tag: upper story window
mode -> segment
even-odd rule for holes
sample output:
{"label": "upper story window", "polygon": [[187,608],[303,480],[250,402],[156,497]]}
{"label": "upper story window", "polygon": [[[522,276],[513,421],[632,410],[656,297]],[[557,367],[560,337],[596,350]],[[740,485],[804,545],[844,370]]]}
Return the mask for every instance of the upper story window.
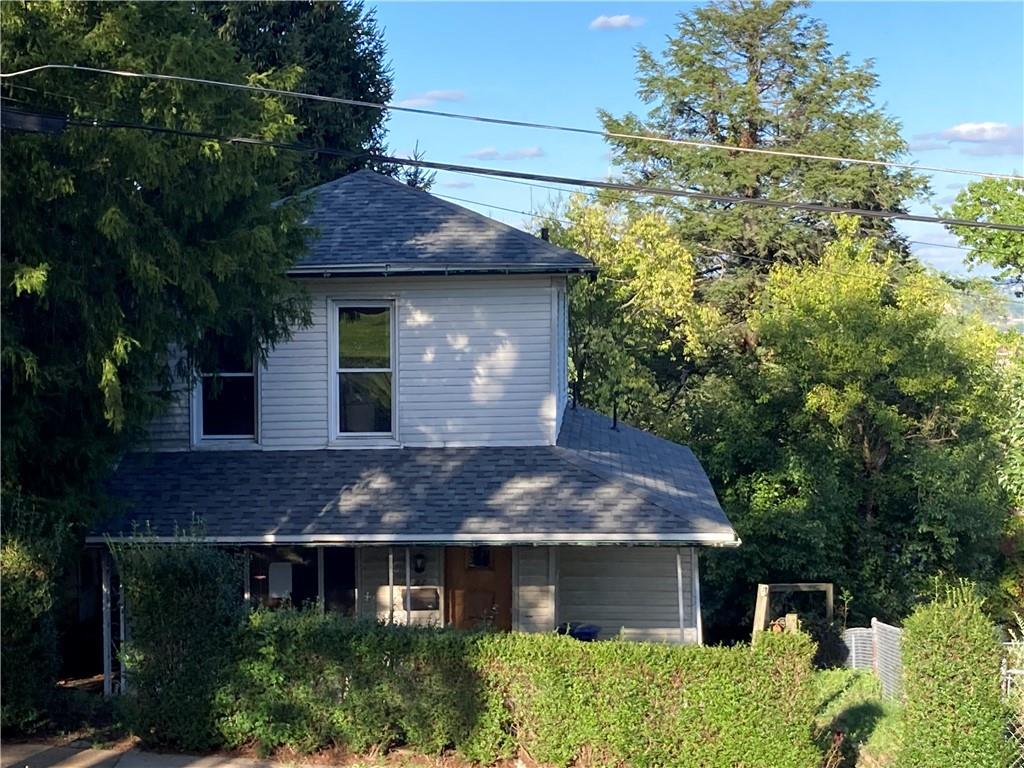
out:
{"label": "upper story window", "polygon": [[359,435],[389,436],[394,434],[393,308],[390,303],[370,303],[366,304],[340,304],[335,306],[335,319],[337,330],[337,351],[334,357],[335,396],[337,419],[335,427],[339,437]]}
{"label": "upper story window", "polygon": [[229,339],[219,338],[214,344],[214,352],[209,363],[201,367],[197,398],[197,437],[201,440],[233,439],[244,440],[254,440],[256,436],[257,381],[253,358]]}

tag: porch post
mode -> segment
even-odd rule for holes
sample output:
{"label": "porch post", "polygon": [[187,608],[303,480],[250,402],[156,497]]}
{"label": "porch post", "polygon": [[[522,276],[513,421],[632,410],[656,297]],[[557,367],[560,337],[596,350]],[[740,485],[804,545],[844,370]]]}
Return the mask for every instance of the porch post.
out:
{"label": "porch post", "polygon": [[388,578],[389,602],[388,623],[393,625],[394,621],[394,548],[389,545],[388,552]]}
{"label": "porch post", "polygon": [[[119,635],[121,653],[123,654],[127,638],[126,615],[126,607],[123,589],[123,583],[119,577],[118,582]],[[119,692],[123,694],[127,691],[127,671],[122,657],[119,661]]]}
{"label": "porch post", "polygon": [[405,591],[404,598],[406,618],[406,626],[411,625],[411,549],[408,545],[405,549]]}
{"label": "porch post", "polygon": [[691,547],[692,581],[694,611],[696,623],[696,636],[698,645],[703,645],[702,622],[702,617],[700,597],[699,554],[698,547]]}
{"label": "porch post", "polygon": [[103,696],[109,698],[112,694],[112,663],[110,655],[110,648],[112,639],[111,618],[111,572],[108,552],[104,550],[101,555],[102,611],[103,683]]}
{"label": "porch post", "polygon": [[325,604],[325,585],[324,581],[325,577],[324,564],[324,550],[322,545],[317,546],[318,589],[318,599],[321,615],[324,615],[326,609]]}
{"label": "porch post", "polygon": [[251,576],[250,572],[251,564],[251,554],[247,549],[243,553],[243,577],[244,581],[243,588],[243,599],[248,609],[250,607],[251,599]]}
{"label": "porch post", "polygon": [[684,598],[683,576],[682,555],[680,546],[675,548],[676,559],[677,593],[680,638],[680,643],[685,643],[685,621]]}

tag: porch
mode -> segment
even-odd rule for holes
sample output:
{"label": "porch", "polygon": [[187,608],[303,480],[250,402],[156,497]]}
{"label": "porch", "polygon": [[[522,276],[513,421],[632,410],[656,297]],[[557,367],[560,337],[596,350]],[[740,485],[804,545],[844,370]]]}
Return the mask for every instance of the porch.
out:
{"label": "porch", "polygon": [[[698,550],[693,547],[637,546],[452,546],[434,545],[362,546],[282,544],[230,548],[243,554],[245,564],[243,600],[254,607],[310,606],[352,617],[390,623],[523,632],[551,632],[561,624],[599,626],[599,637],[687,644],[702,643]],[[117,648],[130,636],[130,608],[121,601],[119,580],[109,554],[104,551],[102,572],[103,668],[106,693],[124,684],[116,662]]]}

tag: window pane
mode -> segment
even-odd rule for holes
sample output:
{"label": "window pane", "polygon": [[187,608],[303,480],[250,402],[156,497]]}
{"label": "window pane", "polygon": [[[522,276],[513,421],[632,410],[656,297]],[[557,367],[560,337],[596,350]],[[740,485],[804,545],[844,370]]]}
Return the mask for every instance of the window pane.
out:
{"label": "window pane", "polygon": [[390,373],[339,373],[339,432],[371,432],[390,433],[392,429],[391,406],[392,394]]}
{"label": "window pane", "polygon": [[211,358],[202,365],[203,373],[237,373],[253,371],[253,356],[246,351],[245,346],[237,339],[208,333],[205,342]]}
{"label": "window pane", "polygon": [[202,382],[202,431],[204,436],[255,436],[255,376],[242,376],[240,377],[203,377]]}
{"label": "window pane", "polygon": [[386,307],[364,308],[339,307],[339,368],[390,368],[390,309]]}

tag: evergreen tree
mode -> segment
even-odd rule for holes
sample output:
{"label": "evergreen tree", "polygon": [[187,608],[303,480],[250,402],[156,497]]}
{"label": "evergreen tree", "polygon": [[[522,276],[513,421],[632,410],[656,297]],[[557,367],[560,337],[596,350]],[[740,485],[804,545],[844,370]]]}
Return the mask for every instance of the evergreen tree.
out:
{"label": "evergreen tree", "polygon": [[[878,81],[869,62],[859,65],[831,52],[825,26],[801,12],[808,3],[791,0],[724,0],[683,14],[661,57],[641,46],[637,58],[639,96],[651,107],[645,118],[630,113],[620,118],[601,111],[604,128],[609,132],[661,136],[753,149],[777,150],[874,160],[900,161],[907,151],[897,123],[871,100]],[[875,210],[904,210],[907,201],[926,190],[925,180],[908,170],[691,147],[630,139],[612,139],[615,162],[630,181],[726,195],[819,203]],[[674,200],[662,202],[672,210],[680,235],[702,265],[724,266],[728,270],[753,266],[764,270],[764,262],[815,257],[836,232],[829,217],[749,205],[699,201]],[[896,246],[899,240],[889,222],[873,219],[862,224]]]}

